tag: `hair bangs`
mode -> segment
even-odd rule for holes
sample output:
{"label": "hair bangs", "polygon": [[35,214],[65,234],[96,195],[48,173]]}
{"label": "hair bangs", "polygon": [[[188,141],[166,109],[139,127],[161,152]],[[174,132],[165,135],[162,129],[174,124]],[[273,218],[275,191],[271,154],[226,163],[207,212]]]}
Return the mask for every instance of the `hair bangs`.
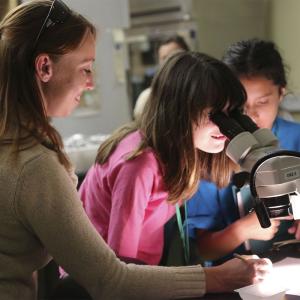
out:
{"label": "hair bangs", "polygon": [[229,112],[235,109],[241,109],[244,105],[247,99],[246,92],[243,86],[240,82],[228,67],[222,64],[217,68],[214,71],[207,90],[206,93],[210,98],[206,100],[210,104],[211,112],[213,113],[221,111]]}
{"label": "hair bangs", "polygon": [[199,79],[196,83],[195,80],[190,80],[189,97],[191,100],[190,111],[191,117],[194,122],[198,122],[200,116],[204,113],[206,109],[213,113],[221,111],[228,112],[233,110],[242,108],[246,100],[246,91],[238,79],[226,65],[219,61],[210,61],[210,57],[203,57],[207,59],[206,63],[201,62],[198,69],[193,73]]}

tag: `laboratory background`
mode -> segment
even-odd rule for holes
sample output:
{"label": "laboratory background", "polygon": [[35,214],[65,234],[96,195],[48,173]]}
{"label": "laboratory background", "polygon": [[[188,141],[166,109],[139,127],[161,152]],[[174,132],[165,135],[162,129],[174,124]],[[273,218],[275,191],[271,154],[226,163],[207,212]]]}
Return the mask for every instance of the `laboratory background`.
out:
{"label": "laboratory background", "polygon": [[[94,66],[95,78],[95,90],[86,93],[80,105],[70,117],[62,119],[53,119],[52,122],[62,135],[64,139],[66,148],[76,168],[78,174],[84,174],[93,162],[97,148],[103,139],[121,125],[127,122],[133,118],[133,109],[137,98],[141,91],[149,86],[152,78],[157,69],[157,46],[161,40],[168,36],[175,34],[182,35],[191,49],[209,54],[220,59],[227,47],[234,42],[253,37],[275,41],[286,63],[288,72],[288,92],[282,104],[283,108],[289,111],[296,121],[300,121],[300,20],[299,16],[300,6],[300,0],[116,0],[64,0],[68,5],[92,20],[98,29],[99,35],[97,42],[97,59]],[[0,19],[9,9],[23,1],[17,0],[0,0]]]}

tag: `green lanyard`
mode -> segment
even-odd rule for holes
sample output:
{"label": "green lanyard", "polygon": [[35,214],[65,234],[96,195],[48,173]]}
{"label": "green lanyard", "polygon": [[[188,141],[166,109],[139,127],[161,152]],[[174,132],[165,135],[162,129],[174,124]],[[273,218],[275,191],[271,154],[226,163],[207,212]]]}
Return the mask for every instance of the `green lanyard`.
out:
{"label": "green lanyard", "polygon": [[[183,245],[184,255],[185,263],[188,264],[189,264],[190,256],[190,247],[189,243],[188,226],[187,221],[185,228],[183,226],[181,214],[180,209],[178,204],[176,204],[176,212],[178,227],[180,235]],[[185,218],[187,218],[187,209],[186,200],[184,203]]]}

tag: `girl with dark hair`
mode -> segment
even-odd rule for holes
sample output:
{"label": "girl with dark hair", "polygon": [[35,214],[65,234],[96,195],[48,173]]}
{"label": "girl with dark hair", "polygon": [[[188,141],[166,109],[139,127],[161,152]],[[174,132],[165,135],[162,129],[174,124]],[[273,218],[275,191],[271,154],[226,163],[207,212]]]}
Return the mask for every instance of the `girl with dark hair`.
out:
{"label": "girl with dark hair", "polygon": [[218,111],[226,112],[244,105],[246,96],[243,87],[226,65],[219,61],[204,54],[189,52],[180,52],[171,56],[160,69],[153,81],[150,96],[141,120],[127,125],[117,131],[105,142],[100,146],[95,165],[91,167],[80,188],[80,195],[85,209],[96,229],[118,256],[139,260],[148,264],[156,265],[160,263],[163,249],[163,230],[165,223],[175,214],[175,203],[180,204],[193,195],[198,185],[199,180],[210,177],[219,187],[227,185],[234,166],[225,154],[224,149],[226,138],[220,133],[219,129],[209,118],[209,114]]}
{"label": "girl with dark hair", "polygon": [[[255,212],[249,213],[253,206],[249,186],[238,189],[232,182],[227,188],[219,189],[214,183],[202,181],[197,192],[188,203],[189,229],[190,236],[196,238],[201,257],[208,260],[214,260],[213,264],[217,264],[232,257],[233,252],[262,254],[272,247],[273,242],[294,238],[292,234],[296,232],[296,238],[300,239],[300,230],[295,226],[288,229],[291,225],[291,221],[285,220],[272,220],[272,226],[264,229],[260,225]],[[251,117],[259,127],[272,129],[279,141],[281,148],[289,150],[300,151],[300,124],[282,119],[278,115],[278,110],[285,93],[287,83],[284,64],[280,54],[273,42],[256,39],[251,39],[238,42],[230,46],[222,59],[237,76],[247,92],[247,100],[244,106],[245,113]],[[205,265],[211,265],[209,261]]]}

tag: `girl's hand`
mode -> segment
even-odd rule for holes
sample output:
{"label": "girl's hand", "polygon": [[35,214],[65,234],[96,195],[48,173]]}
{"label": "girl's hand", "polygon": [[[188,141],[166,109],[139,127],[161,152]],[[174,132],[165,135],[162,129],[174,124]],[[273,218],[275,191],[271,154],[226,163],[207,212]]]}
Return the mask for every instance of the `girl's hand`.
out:
{"label": "girl's hand", "polygon": [[[271,226],[267,228],[262,228],[255,212],[253,212],[240,219],[241,225],[241,230],[243,230],[243,234],[245,235],[245,240],[251,239],[260,240],[268,240],[272,239],[277,232],[281,221],[272,219],[271,222]],[[299,230],[299,234],[300,236],[300,232]]]}

